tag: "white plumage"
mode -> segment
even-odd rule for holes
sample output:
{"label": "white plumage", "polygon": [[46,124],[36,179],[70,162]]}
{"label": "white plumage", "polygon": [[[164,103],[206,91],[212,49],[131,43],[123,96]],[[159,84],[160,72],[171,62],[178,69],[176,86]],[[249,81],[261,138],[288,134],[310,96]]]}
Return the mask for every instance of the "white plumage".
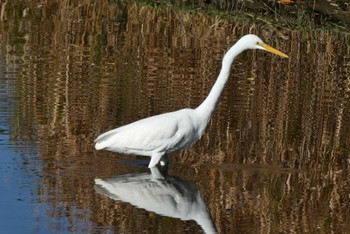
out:
{"label": "white plumage", "polygon": [[149,117],[109,131],[96,138],[94,147],[98,150],[104,149],[120,153],[141,155],[152,157],[148,167],[154,167],[159,161],[163,155],[181,149],[189,147],[199,140],[203,134],[210,119],[230,74],[231,66],[235,57],[246,49],[260,49],[265,50],[283,57],[288,57],[287,55],[265,44],[259,37],[250,34],[243,37],[234,45],[233,45],[225,55],[222,62],[222,67],[218,78],[208,96],[200,106],[195,109],[184,109]]}

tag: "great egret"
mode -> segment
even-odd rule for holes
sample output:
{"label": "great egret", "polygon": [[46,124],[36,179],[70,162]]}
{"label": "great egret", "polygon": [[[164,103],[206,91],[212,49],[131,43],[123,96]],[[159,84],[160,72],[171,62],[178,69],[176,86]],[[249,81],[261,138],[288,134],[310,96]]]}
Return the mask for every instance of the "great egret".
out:
{"label": "great egret", "polygon": [[244,36],[233,45],[224,56],[220,73],[215,83],[206,99],[195,109],[186,108],[176,111],[149,117],[109,131],[100,135],[95,141],[95,148],[98,150],[104,149],[120,153],[133,154],[152,157],[148,166],[148,168],[154,167],[164,155],[177,150],[189,147],[199,140],[203,134],[213,113],[230,74],[232,62],[243,51],[249,49],[259,49],[267,51],[283,57],[288,58],[288,56],[282,52],[267,45],[256,35],[249,34]]}

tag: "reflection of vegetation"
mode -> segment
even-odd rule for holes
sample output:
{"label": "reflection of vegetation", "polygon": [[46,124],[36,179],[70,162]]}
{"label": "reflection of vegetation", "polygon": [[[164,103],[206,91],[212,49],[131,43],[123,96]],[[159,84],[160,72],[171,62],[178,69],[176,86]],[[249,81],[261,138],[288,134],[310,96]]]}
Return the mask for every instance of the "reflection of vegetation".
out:
{"label": "reflection of vegetation", "polygon": [[293,144],[294,143],[300,143],[300,142],[302,138],[302,129],[300,125],[300,121],[292,123],[288,126],[287,134],[289,142]]}
{"label": "reflection of vegetation", "polygon": [[[289,54],[291,59],[282,61],[259,52],[243,54],[234,64],[234,72],[205,137],[195,147],[171,156],[171,161],[186,163],[185,168],[175,164],[173,171],[199,183],[222,233],[243,232],[237,226],[247,223],[263,233],[281,233],[287,231],[301,233],[305,230],[313,230],[317,220],[329,214],[324,222],[325,230],[337,232],[342,226],[349,227],[349,218],[344,216],[350,209],[349,204],[342,201],[349,195],[349,159],[350,141],[349,80],[348,57],[350,36],[338,32],[318,31],[293,31],[266,25],[260,27],[247,21],[226,21],[219,17],[183,11],[176,11],[163,7],[157,9],[136,3],[116,4],[106,0],[96,1],[85,0],[81,1],[48,1],[37,6],[37,1],[8,1],[8,6],[1,5],[3,14],[0,30],[6,49],[7,63],[17,65],[16,86],[20,119],[14,119],[11,124],[19,129],[18,136],[24,139],[34,138],[40,150],[40,159],[43,163],[41,199],[46,201],[49,193],[51,205],[50,215],[60,217],[65,208],[75,228],[84,215],[71,208],[77,206],[84,207],[95,225],[119,227],[127,233],[134,233],[146,228],[148,232],[165,230],[171,226],[180,231],[189,229],[186,224],[144,213],[137,215],[139,223],[127,218],[137,213],[131,207],[106,200],[98,202],[92,190],[93,177],[125,172],[128,168],[116,163],[113,154],[94,155],[92,140],[102,131],[149,115],[197,105],[207,94],[218,72],[223,53],[238,37],[249,32],[259,34],[267,41]],[[268,167],[255,173],[243,168],[252,164]],[[254,82],[247,84],[246,77],[254,77]]]}
{"label": "reflection of vegetation", "polygon": [[324,220],[323,223],[323,227],[324,233],[331,233],[332,231],[331,227],[332,225],[332,219],[330,215],[327,215]]}
{"label": "reflection of vegetation", "polygon": [[273,202],[274,201],[281,202],[284,194],[283,191],[282,187],[280,183],[280,181],[276,180],[274,184],[273,185],[273,190],[271,192]]}

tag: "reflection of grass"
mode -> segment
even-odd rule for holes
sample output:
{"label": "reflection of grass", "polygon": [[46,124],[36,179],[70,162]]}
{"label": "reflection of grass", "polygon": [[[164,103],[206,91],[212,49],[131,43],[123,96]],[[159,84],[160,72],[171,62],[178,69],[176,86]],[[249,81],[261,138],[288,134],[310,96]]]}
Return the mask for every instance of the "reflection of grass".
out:
{"label": "reflection of grass", "polygon": [[[198,95],[189,95],[187,104],[178,95],[184,94],[177,89],[198,90],[198,85],[209,81],[205,78],[201,83],[194,82],[188,83],[187,70],[180,67],[191,60],[191,56],[182,57],[180,53],[191,55],[200,49],[202,42],[213,42],[213,38],[203,39],[204,33],[195,34],[210,27],[209,34],[224,38],[233,33],[246,32],[253,25],[235,24],[234,31],[218,17],[203,17],[194,10],[181,14],[167,9],[163,12],[137,5],[128,8],[127,18],[116,19],[114,13],[108,18],[101,14],[93,18],[87,18],[78,14],[58,21],[54,33],[45,27],[31,33],[26,56],[21,57],[27,71],[18,75],[20,104],[18,113],[21,118],[13,119],[13,138],[24,139],[38,134],[39,160],[43,160],[42,184],[47,190],[43,191],[43,198],[47,193],[70,199],[61,206],[68,210],[83,202],[94,223],[124,225],[125,232],[135,233],[139,227],[134,222],[128,223],[126,218],[135,215],[135,210],[125,205],[105,200],[103,204],[97,203],[95,194],[89,191],[91,179],[96,174],[130,173],[129,169],[114,163],[114,153],[94,154],[92,141],[102,130],[157,111],[166,110],[196,102]],[[266,85],[267,76],[258,72],[256,83],[250,85],[256,89],[250,105],[258,108],[244,111],[241,118],[231,106],[237,105],[233,98],[227,97],[227,107],[224,100],[219,110],[201,143],[186,151],[171,156],[174,163],[180,156],[184,163],[174,165],[171,172],[195,181],[205,194],[216,222],[228,233],[234,233],[235,221],[226,217],[253,217],[273,233],[290,228],[291,232],[304,224],[308,229],[319,216],[314,210],[327,215],[329,205],[339,194],[342,198],[349,193],[346,184],[321,177],[333,168],[330,153],[334,145],[325,151],[318,151],[310,156],[310,163],[302,153],[299,164],[302,170],[294,171],[292,162],[299,158],[298,147],[312,151],[317,145],[311,141],[303,144],[306,134],[305,125],[311,129],[311,135],[319,139],[326,130],[318,124],[314,126],[313,120],[324,119],[334,120],[330,112],[312,112],[304,106],[314,106],[316,101],[323,107],[324,96],[321,92],[311,95],[310,82],[313,78],[299,80],[297,66],[304,63],[303,71],[307,74],[318,65],[317,60],[309,57],[319,57],[331,62],[319,67],[321,76],[319,83],[333,87],[335,82],[327,76],[334,53],[321,49],[325,46],[319,40],[346,54],[346,47],[339,47],[339,37],[326,34],[297,32],[290,40],[290,50],[293,56],[288,74],[291,78],[287,86],[277,87],[284,91],[285,101],[269,97],[279,95],[276,87]],[[225,43],[221,42],[220,46],[205,46],[199,59],[191,67],[199,68],[200,72],[195,77],[202,75],[206,77],[213,75],[209,70],[217,60],[210,57],[221,53]],[[275,164],[277,168],[265,167],[248,171],[235,163],[245,160],[250,153],[254,153],[259,164],[267,154],[266,164]],[[337,206],[331,217],[323,217],[319,224],[329,233],[337,223],[344,224],[343,220],[335,222],[334,218],[343,216],[346,207]],[[160,44],[167,41],[169,33],[175,42],[180,41],[185,35],[192,39],[198,37],[190,51],[177,44]],[[145,226],[161,230],[172,225],[169,219],[161,220],[145,219]],[[248,65],[240,70],[253,70],[246,76],[251,78],[261,61],[245,55]],[[232,163],[227,171],[216,170],[217,165],[208,159],[212,157],[225,162]],[[244,124],[245,118],[252,118],[252,128],[240,130],[242,136],[236,137],[234,130]],[[76,28],[72,29],[63,27],[71,22],[84,22],[85,34]],[[231,17],[240,17],[229,12],[201,9],[209,14]],[[58,217],[61,203],[49,203],[49,212]],[[160,97],[171,101],[171,106],[154,105]],[[52,60],[39,60],[45,52],[52,47]],[[88,48],[80,44],[89,32],[92,46]],[[41,36],[46,31],[45,38],[62,46],[48,47]],[[104,22],[116,22],[116,27],[104,32]],[[267,64],[266,70],[273,76],[268,81],[275,82],[275,69]],[[184,76],[185,80],[162,83],[167,75],[174,79]],[[343,131],[341,140],[345,148],[348,137],[347,131]],[[299,49],[310,48],[308,56],[300,56]],[[74,209],[69,216],[86,218]],[[308,167],[308,162],[312,165],[323,164],[322,173],[315,167]],[[288,168],[281,167],[279,162],[284,159],[288,160]],[[199,28],[191,36],[185,32],[189,28]],[[72,228],[78,228],[79,218],[72,220]],[[276,116],[271,126],[263,120]],[[181,222],[176,223],[173,230],[182,230]],[[106,5],[100,12],[106,12],[114,6]],[[188,166],[185,162],[196,162],[196,168]],[[209,169],[203,170],[197,164],[205,165],[205,160]],[[161,29],[157,34],[144,28]],[[273,35],[267,34],[264,39],[272,40]],[[221,119],[221,116],[229,116],[229,121]],[[128,22],[125,27],[119,27],[120,23]],[[226,115],[228,107],[233,116]],[[287,151],[285,159],[279,154]],[[331,194],[336,185],[340,189]],[[210,83],[202,88],[209,90]],[[118,35],[123,35],[123,40],[119,41]],[[321,189],[308,190],[310,186]],[[234,210],[233,215],[224,210]],[[88,66],[92,60],[96,66]],[[170,88],[164,88],[164,84],[170,84]],[[324,182],[322,187],[318,185],[319,181]],[[153,76],[159,70],[160,76]],[[249,86],[247,81],[243,91]],[[265,99],[264,94],[272,95]],[[314,118],[302,118],[309,115]],[[285,132],[285,123],[289,123]],[[285,133],[289,142],[285,142]]]}
{"label": "reflection of grass", "polygon": [[[3,129],[0,128],[0,135],[4,135],[7,134],[7,130]],[[0,141],[3,141],[1,138]]]}
{"label": "reflection of grass", "polygon": [[272,199],[275,201],[281,202],[282,199],[284,194],[283,191],[282,187],[280,183],[280,181],[276,181],[274,184],[273,189],[271,195],[272,195]]}
{"label": "reflection of grass", "polygon": [[324,233],[331,233],[332,219],[330,215],[326,216],[328,217],[325,217],[323,224],[323,227]]}
{"label": "reflection of grass", "polygon": [[301,129],[300,122],[295,122],[297,123],[291,123],[288,127],[287,134],[288,140],[290,143],[294,143],[299,139],[301,139]]}
{"label": "reflection of grass", "polygon": [[323,193],[326,198],[331,197],[332,194],[331,194],[333,190],[333,180],[332,182],[331,178],[328,177],[323,180],[325,180],[324,182],[323,189]]}

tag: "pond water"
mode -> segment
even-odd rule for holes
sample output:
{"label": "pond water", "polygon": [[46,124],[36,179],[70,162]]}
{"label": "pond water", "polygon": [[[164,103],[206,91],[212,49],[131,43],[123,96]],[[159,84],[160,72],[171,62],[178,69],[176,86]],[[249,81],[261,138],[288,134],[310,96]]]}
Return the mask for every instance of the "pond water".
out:
{"label": "pond water", "polygon": [[[315,30],[297,31],[240,21],[230,22],[214,17],[162,8],[157,9],[134,3],[119,4],[103,1],[85,1],[50,1],[38,5],[36,1],[2,3],[0,18],[0,189],[0,225],[5,233],[258,233],[344,233],[350,230],[350,36],[345,33]],[[169,155],[170,167],[147,169],[148,158],[95,150],[93,141],[100,133],[142,118],[187,107],[195,108],[206,97],[217,77],[225,51],[243,35],[249,33],[257,34],[267,43],[289,55],[289,60],[261,51],[248,51],[240,55],[233,65],[232,74],[203,138],[192,147]]]}

